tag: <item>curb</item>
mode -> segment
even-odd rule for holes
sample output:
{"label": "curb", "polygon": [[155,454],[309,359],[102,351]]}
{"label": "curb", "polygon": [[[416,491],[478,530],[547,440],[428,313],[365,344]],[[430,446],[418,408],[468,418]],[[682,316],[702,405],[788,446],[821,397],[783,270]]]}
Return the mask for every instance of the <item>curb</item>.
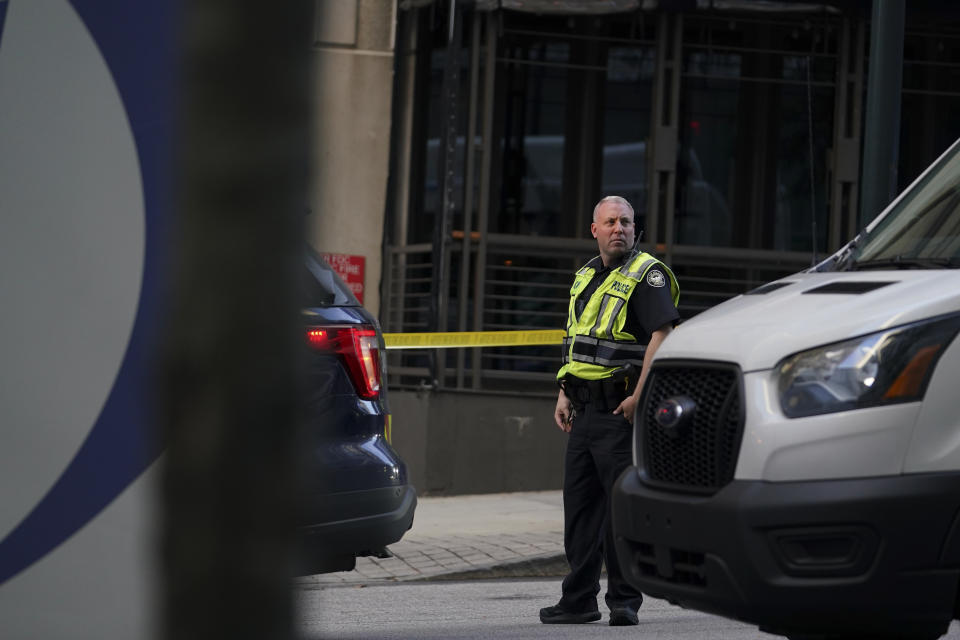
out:
{"label": "curb", "polygon": [[498,564],[490,567],[485,567],[462,570],[430,576],[417,577],[406,581],[415,582],[484,579],[546,577],[564,577],[569,571],[569,566],[564,554],[551,553]]}

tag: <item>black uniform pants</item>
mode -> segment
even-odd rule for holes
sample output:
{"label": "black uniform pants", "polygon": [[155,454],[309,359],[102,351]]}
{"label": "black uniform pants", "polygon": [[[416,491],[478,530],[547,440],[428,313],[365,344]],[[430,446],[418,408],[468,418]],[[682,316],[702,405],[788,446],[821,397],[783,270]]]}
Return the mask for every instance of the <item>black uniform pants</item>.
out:
{"label": "black uniform pants", "polygon": [[564,541],[570,572],[563,581],[560,605],[565,611],[574,612],[596,611],[601,569],[605,560],[607,569],[608,587],[605,599],[608,607],[625,606],[637,611],[642,602],[642,594],[626,582],[618,564],[610,522],[611,493],[615,480],[632,462],[632,427],[623,416],[599,411],[589,403],[574,418],[566,449],[563,495],[565,528]]}

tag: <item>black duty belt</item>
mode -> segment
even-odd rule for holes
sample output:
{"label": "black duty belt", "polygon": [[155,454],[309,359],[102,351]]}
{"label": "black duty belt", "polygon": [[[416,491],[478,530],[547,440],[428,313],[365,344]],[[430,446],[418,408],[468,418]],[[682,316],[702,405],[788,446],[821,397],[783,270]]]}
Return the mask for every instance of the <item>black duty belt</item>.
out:
{"label": "black duty belt", "polygon": [[631,365],[617,370],[609,377],[598,380],[585,380],[568,374],[558,381],[565,394],[570,400],[578,412],[582,412],[588,403],[600,412],[612,412],[629,395],[634,391],[638,378],[638,370]]}

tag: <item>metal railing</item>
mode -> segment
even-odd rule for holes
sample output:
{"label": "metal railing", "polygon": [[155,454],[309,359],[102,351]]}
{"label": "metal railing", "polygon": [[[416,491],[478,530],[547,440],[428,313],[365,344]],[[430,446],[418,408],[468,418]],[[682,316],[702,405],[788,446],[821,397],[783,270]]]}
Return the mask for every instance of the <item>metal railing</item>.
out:
{"label": "metal railing", "polygon": [[[470,260],[462,261],[462,244],[451,245],[450,254],[441,263],[451,271],[442,278],[447,290],[446,305],[438,310],[443,322],[431,318],[431,273],[435,266],[431,244],[389,247],[381,319],[384,332],[418,332],[442,325],[448,331],[540,330],[564,328],[573,273],[597,253],[596,240],[487,234],[483,259],[478,260],[478,244],[470,246]],[[524,393],[555,393],[554,377],[560,361],[560,345],[447,349],[413,349],[388,354],[388,379],[393,388],[422,388],[469,389],[477,391],[516,391]],[[810,266],[811,256],[805,253],[674,245],[668,249],[642,244],[641,249],[662,258],[676,274],[681,285],[680,316],[685,320],[725,300]],[[483,279],[474,278],[478,262],[483,268]],[[463,265],[471,272],[461,279]]]}

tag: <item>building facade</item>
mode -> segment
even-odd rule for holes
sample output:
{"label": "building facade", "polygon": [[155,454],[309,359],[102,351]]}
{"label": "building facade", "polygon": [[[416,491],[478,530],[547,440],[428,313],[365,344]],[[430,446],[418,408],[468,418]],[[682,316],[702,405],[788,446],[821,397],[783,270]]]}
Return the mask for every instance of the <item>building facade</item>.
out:
{"label": "building facade", "polygon": [[[685,318],[765,282],[809,266],[853,237],[877,212],[860,211],[864,119],[870,58],[871,2],[757,2],[749,0],[481,0],[467,2],[444,0],[344,0],[318,3],[318,14],[351,11],[356,27],[354,43],[317,40],[320,131],[314,209],[322,212],[313,241],[318,250],[362,253],[367,256],[367,306],[378,312],[385,331],[479,331],[563,328],[572,271],[596,253],[588,228],[593,204],[603,195],[622,195],[635,207],[641,248],[664,258],[682,282],[681,315]],[[960,120],[951,116],[960,104],[960,15],[936,2],[910,2],[906,8],[897,183],[901,189],[960,135]],[[390,355],[391,386],[491,392],[556,393],[552,381],[559,357],[557,347],[404,351]]]}

